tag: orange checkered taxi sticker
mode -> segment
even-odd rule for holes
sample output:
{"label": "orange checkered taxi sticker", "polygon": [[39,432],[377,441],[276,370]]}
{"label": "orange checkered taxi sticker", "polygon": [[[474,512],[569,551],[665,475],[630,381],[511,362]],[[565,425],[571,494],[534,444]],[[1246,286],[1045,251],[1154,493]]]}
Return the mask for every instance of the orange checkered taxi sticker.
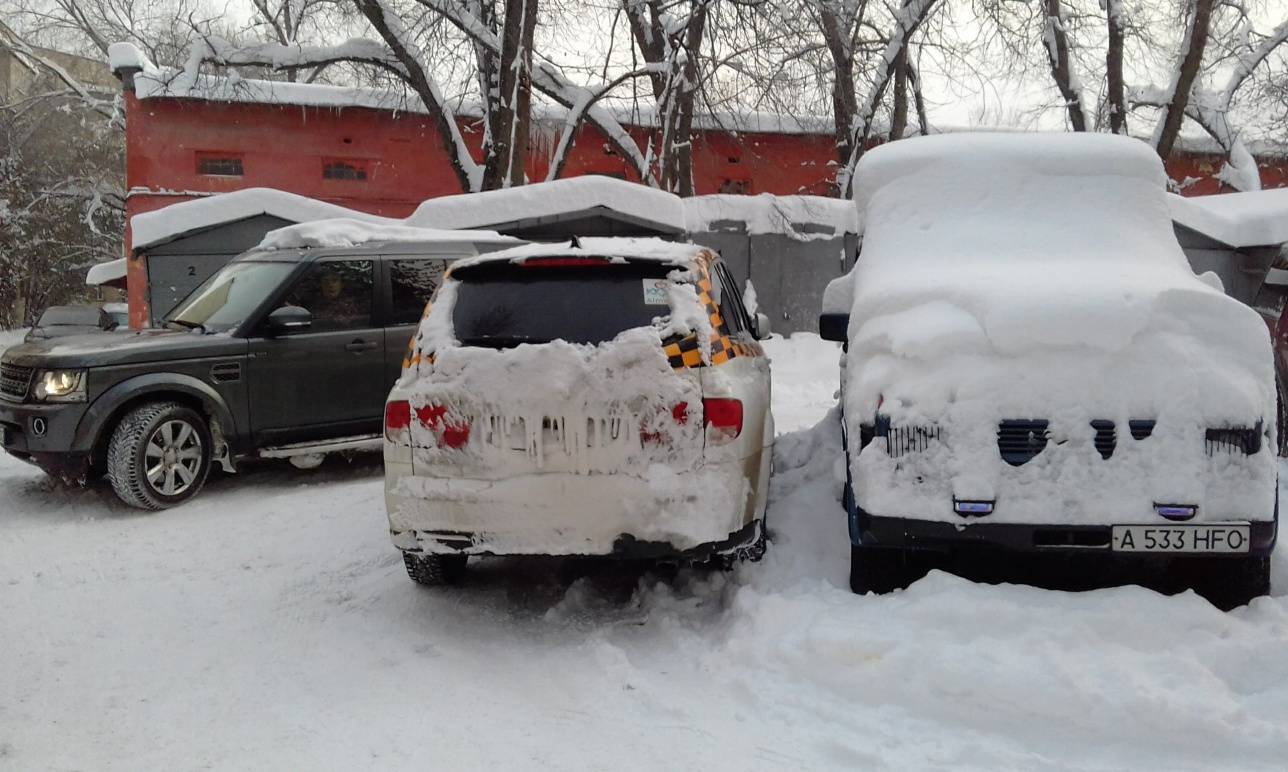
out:
{"label": "orange checkered taxi sticker", "polygon": [[[747,357],[764,356],[763,348],[745,332],[732,332],[721,315],[712,293],[710,253],[704,253],[692,266],[698,278],[696,287],[699,298],[707,312],[712,329],[710,366],[718,366],[740,356]],[[697,334],[691,334],[684,337],[675,336],[664,342],[664,351],[668,357],[669,364],[675,369],[704,367],[708,365],[702,359],[702,353]]]}

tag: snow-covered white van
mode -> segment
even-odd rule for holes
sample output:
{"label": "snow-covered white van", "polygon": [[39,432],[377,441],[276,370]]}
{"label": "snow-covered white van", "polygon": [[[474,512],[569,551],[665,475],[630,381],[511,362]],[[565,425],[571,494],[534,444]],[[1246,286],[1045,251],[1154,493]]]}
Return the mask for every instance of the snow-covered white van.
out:
{"label": "snow-covered white van", "polygon": [[765,546],[764,516],[773,439],[768,361],[757,340],[767,333],[767,320],[748,307],[719,256],[702,247],[652,239],[588,238],[580,242],[528,245],[455,262],[428,307],[401,377],[387,399],[385,422],[386,501],[391,534],[412,579],[427,585],[457,580],[470,555],[600,555],[694,559],[759,557]]}
{"label": "snow-covered white van", "polygon": [[907,585],[946,556],[975,551],[1100,555],[1085,565],[1156,563],[1165,573],[1179,567],[1213,598],[1232,605],[1266,592],[1277,526],[1276,395],[1271,344],[1265,325],[1253,310],[1224,295],[1212,276],[1195,277],[1172,232],[1162,165],[1145,143],[1112,135],[966,135],[911,139],[882,147],[865,156],[856,173],[856,199],[866,228],[856,269],[827,289],[820,326],[825,337],[846,342],[842,384],[853,590],[880,592]]}

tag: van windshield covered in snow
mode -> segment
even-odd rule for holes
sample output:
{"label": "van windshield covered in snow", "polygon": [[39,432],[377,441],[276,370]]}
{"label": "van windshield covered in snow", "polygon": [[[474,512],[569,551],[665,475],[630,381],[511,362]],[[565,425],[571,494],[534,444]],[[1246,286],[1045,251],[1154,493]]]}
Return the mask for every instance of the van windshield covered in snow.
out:
{"label": "van windshield covered in snow", "polygon": [[669,315],[666,274],[674,268],[661,264],[544,265],[507,264],[478,266],[461,276],[452,316],[456,335],[463,345],[504,348],[526,343],[542,343],[560,339],[573,343],[594,344],[609,341],[625,330],[651,325],[655,318]]}

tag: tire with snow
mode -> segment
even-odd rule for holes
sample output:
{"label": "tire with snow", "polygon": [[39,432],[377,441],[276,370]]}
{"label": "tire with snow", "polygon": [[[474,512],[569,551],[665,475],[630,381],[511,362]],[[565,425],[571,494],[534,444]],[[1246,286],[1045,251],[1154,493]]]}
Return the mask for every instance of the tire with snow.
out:
{"label": "tire with snow", "polygon": [[203,416],[186,406],[173,402],[152,402],[136,407],[125,415],[116,426],[110,439],[107,456],[107,473],[117,496],[128,505],[146,510],[159,510],[175,506],[195,496],[204,484],[210,470],[213,444],[208,426]]}
{"label": "tire with snow", "polygon": [[903,589],[924,576],[929,571],[929,565],[924,556],[915,551],[891,548],[852,546],[850,580],[851,590],[857,594],[877,593],[883,594],[899,589]]}
{"label": "tire with snow", "polygon": [[416,583],[427,586],[437,586],[458,584],[464,576],[468,556],[462,555],[419,554],[403,552],[403,559],[408,576]]}

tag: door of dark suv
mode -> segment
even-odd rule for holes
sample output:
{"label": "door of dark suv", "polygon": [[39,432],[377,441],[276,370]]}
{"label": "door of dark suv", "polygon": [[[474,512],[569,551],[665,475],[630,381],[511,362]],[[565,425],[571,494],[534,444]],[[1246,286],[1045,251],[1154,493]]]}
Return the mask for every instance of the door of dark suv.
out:
{"label": "door of dark suv", "polygon": [[272,334],[264,323],[249,336],[248,372],[251,420],[257,446],[379,433],[384,399],[388,389],[384,376],[385,336],[376,305],[377,264],[374,259],[337,258],[314,261],[297,275],[277,306],[289,305],[303,308],[311,312],[311,327],[295,332]]}

